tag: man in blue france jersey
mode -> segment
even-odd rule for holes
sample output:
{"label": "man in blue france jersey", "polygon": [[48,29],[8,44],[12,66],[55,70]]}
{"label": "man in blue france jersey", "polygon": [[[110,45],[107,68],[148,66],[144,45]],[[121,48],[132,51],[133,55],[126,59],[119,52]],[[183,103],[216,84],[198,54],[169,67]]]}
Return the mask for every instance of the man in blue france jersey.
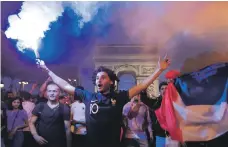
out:
{"label": "man in blue france jersey", "polygon": [[52,79],[54,83],[55,83],[62,89],[70,94],[81,97],[86,106],[86,123],[89,147],[120,147],[120,135],[122,116],[122,110],[124,105],[132,98],[137,95],[144,90],[155,81],[158,76],[170,65],[170,61],[166,57],[161,62],[159,58],[159,61],[157,67],[153,74],[147,78],[141,83],[133,87],[127,91],[117,91],[119,92],[114,91],[115,85],[115,81],[119,81],[116,75],[113,71],[109,69],[104,67],[100,67],[94,72],[93,81],[96,87],[98,92],[94,93],[89,92],[85,90],[78,89],[72,86],[67,82],[59,77],[46,67],[44,61],[37,59],[37,63],[41,68],[45,70]]}

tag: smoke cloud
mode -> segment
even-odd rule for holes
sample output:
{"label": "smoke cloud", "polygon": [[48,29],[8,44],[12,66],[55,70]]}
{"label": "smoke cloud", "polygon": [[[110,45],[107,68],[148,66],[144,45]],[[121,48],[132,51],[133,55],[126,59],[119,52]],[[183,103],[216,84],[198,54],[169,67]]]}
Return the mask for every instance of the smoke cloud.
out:
{"label": "smoke cloud", "polygon": [[21,8],[21,12],[18,14],[13,15],[9,16],[8,20],[9,22],[9,27],[5,32],[7,38],[18,40],[17,45],[18,48],[21,52],[25,49],[31,49],[38,50],[41,39],[45,37],[45,32],[50,29],[50,23],[56,21],[58,18],[62,13],[64,9],[63,8],[61,2],[24,2]]}
{"label": "smoke cloud", "polygon": [[228,2],[138,2],[136,3],[131,3],[130,9],[122,8],[119,14],[119,21],[122,26],[127,38],[136,43],[143,44],[155,44],[161,54],[168,52],[168,54],[171,58],[173,65],[169,68],[178,69],[184,72],[194,71],[207,65],[220,62],[228,62],[228,58],[227,54],[228,50],[228,17],[225,15],[228,14]]}
{"label": "smoke cloud", "polygon": [[80,2],[74,1],[76,2],[66,2],[68,3],[67,5],[72,9],[73,9],[76,15],[81,16],[81,20],[79,20],[79,28],[81,28],[85,25],[84,24],[92,20],[94,16],[98,13],[98,9],[103,6],[105,5],[105,3],[97,2],[94,1],[90,2]]}
{"label": "smoke cloud", "polygon": [[39,47],[42,40],[45,36],[45,32],[51,29],[51,23],[57,21],[64,11],[65,8],[71,8],[80,19],[78,18],[79,29],[83,29],[84,24],[92,20],[97,13],[100,7],[104,6],[104,4],[96,2],[34,2],[23,2],[20,13],[18,14],[12,15],[8,17],[9,24],[9,28],[5,31],[6,37],[17,40],[17,46],[20,51],[22,51],[25,49],[30,49],[37,50]]}
{"label": "smoke cloud", "polygon": [[[87,31],[87,34],[83,32],[83,37],[79,36],[76,40],[80,37],[87,41],[85,38],[90,39],[88,36],[99,30],[104,37],[92,36],[94,40],[91,46],[91,48],[97,44],[103,43],[110,44],[143,44],[155,46],[161,54],[168,52],[168,56],[170,56],[173,64],[171,68],[178,69],[184,72],[186,72],[201,68],[207,64],[228,61],[227,51],[228,53],[228,2],[114,2],[110,3],[94,2],[24,2],[21,11],[18,15],[13,15],[9,17],[9,22],[10,26],[5,33],[8,38],[14,39],[18,40],[17,45],[20,50],[28,48],[37,49],[39,48],[39,43],[45,36],[45,32],[51,28],[50,24],[58,20],[66,8],[72,9],[79,18],[75,18],[79,25],[75,24],[77,28],[75,32],[79,30]],[[107,5],[111,5],[108,11],[99,11],[99,9]],[[92,25],[91,29],[83,29],[90,21]],[[81,47],[78,43],[76,46],[79,48]],[[104,19],[101,17],[103,16],[107,17]],[[108,27],[104,26],[109,23]],[[141,53],[145,53],[143,49]],[[194,62],[194,65],[189,64]]]}

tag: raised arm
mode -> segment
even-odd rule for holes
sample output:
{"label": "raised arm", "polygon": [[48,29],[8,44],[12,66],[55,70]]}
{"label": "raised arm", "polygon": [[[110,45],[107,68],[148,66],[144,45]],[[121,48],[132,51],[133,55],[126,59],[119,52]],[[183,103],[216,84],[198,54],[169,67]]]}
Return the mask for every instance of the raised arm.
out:
{"label": "raised arm", "polygon": [[37,83],[35,83],[34,85],[33,83],[31,90],[29,92],[32,96],[33,91],[36,89],[37,85]]}
{"label": "raised arm", "polygon": [[138,94],[142,91],[149,87],[160,75],[163,71],[167,69],[170,64],[170,63],[169,59],[165,57],[161,62],[159,57],[158,66],[154,73],[143,81],[143,82],[133,87],[129,90],[129,97],[130,99],[137,95]]}
{"label": "raised arm", "polygon": [[140,104],[132,103],[134,102],[130,102],[126,104],[123,108],[123,116],[124,116],[129,119],[131,119],[137,116],[140,106]]}
{"label": "raised arm", "polygon": [[39,59],[37,59],[37,62],[38,66],[48,73],[48,74],[51,78],[55,84],[56,84],[63,90],[72,95],[74,95],[75,88],[66,81],[61,78],[54,73],[50,70],[48,69],[44,62],[45,61],[43,61]]}
{"label": "raised arm", "polygon": [[50,76],[41,86],[40,89],[40,94],[39,92],[40,97],[46,97],[45,93],[47,86],[48,82],[53,80],[51,78]]}

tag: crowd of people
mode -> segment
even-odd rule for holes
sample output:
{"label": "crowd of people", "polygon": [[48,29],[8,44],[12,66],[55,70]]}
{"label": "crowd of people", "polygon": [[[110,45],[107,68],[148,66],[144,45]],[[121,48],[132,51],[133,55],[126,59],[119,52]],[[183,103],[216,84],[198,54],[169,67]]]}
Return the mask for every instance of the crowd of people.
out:
{"label": "crowd of people", "polygon": [[[143,103],[140,98],[141,93],[168,67],[170,63],[168,58],[158,62],[157,70],[142,83],[126,91],[115,91],[115,86],[114,84],[118,79],[115,73],[111,70],[104,67],[100,67],[94,72],[93,81],[98,90],[96,93],[87,92],[83,87],[74,87],[56,75],[48,69],[44,63],[39,63],[41,68],[48,72],[49,77],[40,88],[40,95],[35,102],[29,93],[24,91],[20,92],[18,97],[14,97],[10,92],[7,93],[7,97],[2,104],[2,122],[2,126],[6,125],[2,137],[2,144],[11,147],[34,146],[57,147],[71,147],[75,146],[82,147],[86,146],[91,147],[101,147],[138,146],[150,147],[149,143],[154,141],[154,136],[150,114],[150,108]],[[63,91],[69,94],[69,95],[65,97],[60,95],[61,91]]]}
{"label": "crowd of people", "polygon": [[[89,140],[87,142],[87,134],[85,112],[87,108],[80,97],[64,96],[56,93],[56,96],[54,93],[61,89],[48,79],[44,84],[48,91],[41,89],[41,94],[46,96],[35,98],[28,92],[24,91],[20,91],[18,96],[15,97],[13,93],[9,91],[5,95],[4,99],[2,99],[2,122],[1,127],[6,129],[2,129],[2,146],[25,147],[37,146],[39,144],[51,143],[51,146],[57,146],[66,147],[66,135],[64,128],[69,128],[72,142],[71,143],[71,147],[85,147]],[[151,105],[154,108],[158,107],[161,102],[161,98],[154,99],[152,105],[147,103],[147,94],[143,91],[124,105],[122,115],[123,113],[123,121],[121,125],[120,136],[120,142],[122,142],[122,146],[130,147],[139,145],[144,147],[155,146],[155,139],[157,146],[161,146],[158,137],[160,133],[164,135],[160,137],[165,137],[165,132],[160,127],[156,118],[154,118],[152,109],[145,104]],[[45,115],[38,119],[45,122],[41,122],[39,128],[42,130],[35,130],[37,135],[31,134],[34,133],[34,128],[38,129],[38,125],[34,122],[35,126],[28,122],[39,120],[33,116],[41,117],[41,114]],[[58,119],[59,114],[51,111],[50,106],[54,110],[55,107],[59,107],[59,110],[63,118]],[[59,102],[59,106],[55,105],[47,105],[51,99],[55,99]],[[167,82],[160,83],[160,93],[163,94]],[[62,122],[67,121],[71,125],[64,125],[60,123],[62,119]],[[82,86],[77,86],[77,89],[85,90]],[[62,129],[62,133],[58,131]],[[163,141],[164,146],[165,141]]]}
{"label": "crowd of people", "polygon": [[[12,92],[5,93],[5,97],[2,101],[1,106],[1,132],[2,134],[1,145],[8,147],[165,147],[170,133],[161,128],[155,114],[155,110],[159,108],[167,86],[167,82],[161,82],[159,86],[160,96],[153,99],[148,99],[146,91],[147,87],[152,84],[169,65],[170,61],[166,58],[158,63],[157,68],[153,74],[147,78],[141,83],[133,87],[126,91],[115,91],[115,84],[118,79],[115,73],[111,70],[104,67],[100,67],[94,71],[93,81],[97,89],[97,92],[90,92],[86,90],[81,86],[74,87],[64,80],[59,77],[46,67],[43,61],[37,60],[39,67],[44,71],[46,71],[49,77],[40,88],[40,93],[38,98],[34,98],[29,92],[23,91],[19,91],[18,96],[14,96]],[[182,146],[178,141],[172,140],[172,147]],[[68,95],[66,97],[60,94],[65,91]]]}

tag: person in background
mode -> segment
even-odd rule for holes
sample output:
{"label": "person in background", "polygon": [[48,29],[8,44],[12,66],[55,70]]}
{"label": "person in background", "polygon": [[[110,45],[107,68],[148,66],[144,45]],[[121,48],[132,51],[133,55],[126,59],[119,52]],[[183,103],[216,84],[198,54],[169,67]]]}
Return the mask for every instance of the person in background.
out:
{"label": "person in background", "polygon": [[[84,103],[83,103],[81,98],[77,96],[75,96],[75,101],[71,106],[71,122],[72,128],[71,126],[72,138],[72,142],[73,146],[71,147],[86,147],[86,144],[88,140],[86,140],[86,133],[87,135],[86,126],[85,111],[85,107],[86,107]],[[84,90],[84,88],[80,86],[77,86],[78,89]]]}
{"label": "person in background", "polygon": [[14,98],[14,95],[12,91],[8,91],[7,93],[7,97],[10,98]]}
{"label": "person in background", "polygon": [[65,104],[71,107],[72,101],[69,95],[65,96]]}
{"label": "person in background", "polygon": [[[27,113],[28,118],[29,122],[32,116],[32,112],[35,106],[35,104],[31,101],[32,97],[31,99],[31,94],[29,92],[23,91],[18,92],[20,93],[20,98],[21,96],[23,100],[22,104],[23,108]],[[31,147],[33,146],[35,141],[32,136],[30,131],[29,126],[23,129],[24,133],[24,143],[23,147]]]}
{"label": "person in background", "polygon": [[9,143],[9,147],[21,147],[23,146],[24,138],[23,129],[27,127],[28,125],[28,117],[26,111],[22,109],[22,107],[21,98],[17,97],[11,99],[11,104],[9,108],[9,110],[7,110],[7,126]]}
{"label": "person in background", "polygon": [[105,67],[99,67],[94,71],[93,78],[93,82],[96,86],[97,90],[98,91],[93,93],[88,91],[79,89],[74,87],[51,71],[45,64],[43,60],[37,59],[37,63],[40,68],[47,72],[50,77],[52,78],[53,82],[57,84],[60,88],[70,94],[75,96],[79,96],[86,105],[86,124],[89,147],[119,147],[121,142],[120,141],[120,137],[122,117],[122,110],[124,105],[132,98],[137,95],[142,91],[148,88],[159,76],[163,71],[167,69],[170,64],[169,58],[164,57],[163,61],[159,59],[157,69],[155,69],[154,73],[149,76],[141,83],[137,85],[126,91],[115,91],[115,83],[119,81],[117,75],[111,70]]}
{"label": "person in background", "polygon": [[63,96],[59,96],[58,100],[60,103],[65,105],[66,104],[65,97]]}
{"label": "person in background", "polygon": [[[69,107],[63,104],[59,103],[58,99],[60,94],[60,88],[55,84],[51,82],[50,81],[47,85],[47,91],[46,89],[48,101],[45,103],[39,103],[34,109],[32,113],[32,117],[29,124],[30,130],[34,138],[39,145],[37,146],[46,147],[71,147],[71,143],[70,122],[70,111]],[[37,127],[34,125],[37,124]]]}
{"label": "person in background", "polygon": [[124,106],[123,111],[123,116],[126,118],[124,119],[126,122],[126,132],[124,142],[124,146],[127,147],[149,147],[149,145],[147,133],[148,130],[149,134],[150,141],[154,141],[153,140],[152,123],[150,118],[149,109],[146,105],[142,103],[140,99],[140,95],[138,95],[134,98]]}
{"label": "person in background", "polygon": [[13,97],[14,99],[14,95],[12,91],[7,91],[4,97],[4,101],[7,107],[8,110],[8,107],[12,106],[11,105],[11,101]]}
{"label": "person in background", "polygon": [[151,99],[147,98],[146,93],[144,93],[145,96],[141,98],[142,102],[147,105],[150,109],[152,111],[150,111],[153,127],[152,125],[153,131],[156,137],[155,138],[155,146],[157,147],[161,147],[165,146],[166,137],[168,136],[168,132],[161,128],[161,127],[158,121],[154,111],[160,107],[161,105],[162,99],[165,93],[165,91],[167,87],[168,83],[166,82],[161,82],[159,85],[159,89],[160,95],[154,99]]}
{"label": "person in background", "polygon": [[7,120],[6,111],[7,109],[6,105],[2,100],[1,102],[1,147],[5,147],[6,139],[7,141]]}

